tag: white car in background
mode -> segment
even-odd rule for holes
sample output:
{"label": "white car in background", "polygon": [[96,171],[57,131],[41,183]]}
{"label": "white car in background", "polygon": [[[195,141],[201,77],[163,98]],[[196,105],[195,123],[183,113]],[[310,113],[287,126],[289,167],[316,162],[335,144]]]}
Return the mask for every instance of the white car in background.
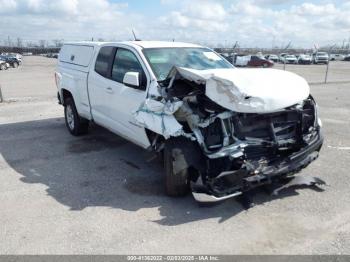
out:
{"label": "white car in background", "polygon": [[329,59],[331,60],[329,61],[343,61],[345,57],[345,55],[339,54],[331,54]]}
{"label": "white car in background", "polygon": [[298,64],[311,64],[312,62],[312,57],[310,55],[306,54],[300,54],[298,57]]}
{"label": "white car in background", "polygon": [[283,58],[283,63],[290,64],[297,64],[298,62],[298,60],[296,56],[294,55],[285,55]]}
{"label": "white car in background", "polygon": [[328,53],[324,52],[317,52],[313,54],[313,63],[316,64],[320,64],[320,63],[324,64],[328,64],[329,62],[329,57]]}
{"label": "white car in background", "polygon": [[274,54],[270,54],[270,55],[265,56],[265,58],[274,62],[275,63],[279,62],[279,57],[278,56]]}
{"label": "white car in background", "polygon": [[287,54],[288,56],[288,53],[282,53],[280,54],[279,55],[279,61],[280,63],[284,63],[284,58]]}
{"label": "white car in background", "polygon": [[243,67],[248,66],[248,64],[251,58],[251,55],[246,55],[244,56],[237,56],[235,62],[235,64],[234,65],[238,67]]}

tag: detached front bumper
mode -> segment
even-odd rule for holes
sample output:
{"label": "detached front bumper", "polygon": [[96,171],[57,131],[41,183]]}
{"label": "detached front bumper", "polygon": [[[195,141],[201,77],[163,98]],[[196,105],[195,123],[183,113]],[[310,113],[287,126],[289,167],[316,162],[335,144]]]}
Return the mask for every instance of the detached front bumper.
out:
{"label": "detached front bumper", "polygon": [[219,175],[216,179],[220,179],[224,176],[235,176],[239,175],[241,178],[236,187],[232,187],[232,191],[214,192],[207,186],[203,184],[201,178],[195,183],[191,183],[192,193],[195,199],[199,202],[216,202],[221,201],[238,196],[245,192],[257,187],[273,183],[277,179],[287,175],[291,175],[296,173],[307,166],[312,162],[318,158],[324,140],[320,131],[315,138],[307,146],[285,158],[282,159],[272,165],[267,166],[260,170],[256,169],[257,170],[246,168],[243,170],[234,171]]}

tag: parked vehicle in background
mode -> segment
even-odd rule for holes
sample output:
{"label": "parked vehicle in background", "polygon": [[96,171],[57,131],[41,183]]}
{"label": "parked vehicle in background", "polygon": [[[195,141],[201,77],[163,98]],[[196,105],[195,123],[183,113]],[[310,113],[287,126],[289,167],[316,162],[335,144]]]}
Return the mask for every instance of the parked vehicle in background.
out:
{"label": "parked vehicle in background", "polygon": [[3,53],[0,55],[10,58],[15,58],[19,63],[20,65],[22,62],[22,55],[17,53]]}
{"label": "parked vehicle in background", "polygon": [[350,61],[350,54],[349,54],[344,57],[344,61]]}
{"label": "parked vehicle in background", "polygon": [[344,55],[340,54],[331,54],[329,58],[330,61],[343,61],[345,57]]}
{"label": "parked vehicle in background", "polygon": [[306,54],[300,54],[298,57],[298,64],[311,64],[312,62],[312,57],[310,55]]}
{"label": "parked vehicle in background", "polygon": [[[305,79],[291,72],[271,69],[237,69],[209,48],[186,43],[137,41],[133,42],[109,43],[86,42],[65,44],[61,50],[55,75],[59,101],[64,107],[66,126],[71,135],[80,135],[88,132],[89,122],[93,121],[145,149],[149,149],[161,155],[164,162],[165,184],[166,192],[171,196],[183,196],[191,189],[195,199],[201,202],[212,202],[219,201],[240,195],[256,187],[266,185],[294,175],[317,159],[323,140],[316,102],[310,94],[310,88]],[[308,185],[317,183],[306,179]]]}
{"label": "parked vehicle in background", "polygon": [[234,64],[235,62],[235,54],[221,54],[222,57],[226,59],[229,63]]}
{"label": "parked vehicle in background", "polygon": [[1,59],[1,56],[0,58],[0,70],[7,70],[8,68],[8,63],[4,60]]}
{"label": "parked vehicle in background", "polygon": [[298,60],[295,55],[285,55],[283,58],[283,63],[290,64],[297,64],[298,62]]}
{"label": "parked vehicle in background", "polygon": [[272,67],[274,65],[273,61],[266,59],[262,56],[252,55],[254,56],[251,56],[249,63],[248,61],[248,66],[255,67],[265,67],[263,68]]}
{"label": "parked vehicle in background", "polygon": [[11,67],[16,68],[21,64],[21,60],[18,60],[15,56],[7,55],[2,55],[1,54],[0,59],[6,61]]}
{"label": "parked vehicle in background", "polygon": [[240,55],[235,58],[235,62],[234,65],[238,67],[241,67],[248,66],[248,62],[250,61],[251,57],[250,55]]}
{"label": "parked vehicle in background", "polygon": [[261,56],[253,55],[250,55],[246,56],[238,56],[236,59],[235,65],[238,66],[242,66],[259,67],[263,67],[268,68],[266,67],[271,67],[274,65],[273,61],[268,60]]}
{"label": "parked vehicle in background", "polygon": [[265,56],[266,59],[274,62],[275,63],[279,62],[279,57],[278,56],[274,54],[270,54],[270,55]]}
{"label": "parked vehicle in background", "polygon": [[59,55],[58,53],[50,53],[43,55],[46,56],[48,58],[56,58],[57,59]]}
{"label": "parked vehicle in background", "polygon": [[284,63],[284,58],[287,54],[288,56],[288,53],[281,53],[279,56],[279,61],[280,63]]}
{"label": "parked vehicle in background", "polygon": [[22,62],[22,55],[20,54],[10,54],[10,57],[15,57],[19,62],[20,60],[20,65]]}
{"label": "parked vehicle in background", "polygon": [[313,63],[316,64],[321,64],[319,63],[328,64],[329,62],[329,55],[325,52],[317,52],[313,54]]}

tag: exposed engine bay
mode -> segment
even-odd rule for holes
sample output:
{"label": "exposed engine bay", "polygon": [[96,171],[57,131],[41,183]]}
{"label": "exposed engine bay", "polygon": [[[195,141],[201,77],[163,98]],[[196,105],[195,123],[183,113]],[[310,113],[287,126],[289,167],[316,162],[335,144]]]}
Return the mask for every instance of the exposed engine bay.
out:
{"label": "exposed engine bay", "polygon": [[[174,163],[175,172],[190,168],[195,171],[190,176],[192,192],[196,200],[203,202],[213,202],[239,195],[257,186],[272,183],[274,179],[290,176],[296,173],[316,159],[322,146],[323,140],[320,130],[321,124],[318,116],[316,103],[309,93],[308,85],[298,78],[294,81],[296,86],[304,86],[284,100],[280,99],[283,95],[283,86],[270,96],[259,90],[253,92],[249,89],[252,83],[232,77],[226,77],[228,72],[207,72],[200,75],[192,70],[180,68],[173,68],[166,80],[158,83],[157,90],[151,90],[149,97],[135,114],[137,122],[158,135],[152,142],[153,150],[161,151],[166,141],[175,137],[183,138],[185,150],[184,157],[185,161]],[[264,88],[263,80],[260,88]],[[314,184],[319,184],[315,179]]]}

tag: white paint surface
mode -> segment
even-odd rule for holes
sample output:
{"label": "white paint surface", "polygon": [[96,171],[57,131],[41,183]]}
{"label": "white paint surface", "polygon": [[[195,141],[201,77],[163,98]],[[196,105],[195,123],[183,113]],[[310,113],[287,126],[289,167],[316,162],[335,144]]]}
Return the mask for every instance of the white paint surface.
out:
{"label": "white paint surface", "polygon": [[296,104],[306,99],[310,93],[310,89],[308,83],[301,77],[295,74],[286,71],[270,69],[224,69],[198,70],[183,68],[178,68],[180,74],[185,78],[198,83],[202,83],[206,85],[206,95],[212,100],[225,108],[236,112],[249,113],[265,113],[277,111]]}

